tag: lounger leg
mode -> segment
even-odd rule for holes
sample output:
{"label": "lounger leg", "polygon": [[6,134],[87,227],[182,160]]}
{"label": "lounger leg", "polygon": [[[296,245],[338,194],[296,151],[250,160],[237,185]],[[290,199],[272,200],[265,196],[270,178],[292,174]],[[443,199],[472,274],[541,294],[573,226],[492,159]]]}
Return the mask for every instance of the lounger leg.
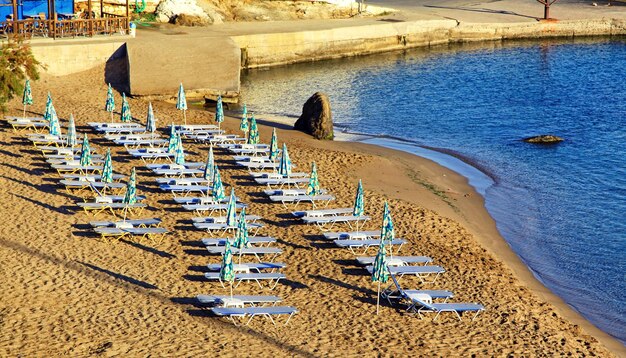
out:
{"label": "lounger leg", "polygon": [[292,312],[289,316],[285,323],[283,324],[285,325],[289,324],[288,323],[295,313],[296,312]]}

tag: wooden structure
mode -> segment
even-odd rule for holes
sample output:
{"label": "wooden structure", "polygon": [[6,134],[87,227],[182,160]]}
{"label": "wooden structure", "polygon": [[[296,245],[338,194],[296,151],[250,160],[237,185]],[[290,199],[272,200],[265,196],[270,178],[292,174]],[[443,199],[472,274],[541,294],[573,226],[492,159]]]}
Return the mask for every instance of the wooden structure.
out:
{"label": "wooden structure", "polygon": [[19,36],[25,38],[37,37],[62,38],[81,36],[91,36],[103,34],[111,35],[117,33],[124,34],[128,34],[130,25],[129,0],[125,1],[125,15],[120,15],[104,13],[104,1],[100,0],[100,11],[101,17],[96,18],[92,8],[93,0],[87,0],[87,10],[80,19],[75,16],[68,18],[67,14],[57,14],[55,7],[55,0],[48,0],[48,20],[43,13],[38,17],[33,17],[26,19],[17,20],[18,9],[17,0],[12,0],[13,14],[12,20],[4,21],[0,23],[0,33],[7,37]]}

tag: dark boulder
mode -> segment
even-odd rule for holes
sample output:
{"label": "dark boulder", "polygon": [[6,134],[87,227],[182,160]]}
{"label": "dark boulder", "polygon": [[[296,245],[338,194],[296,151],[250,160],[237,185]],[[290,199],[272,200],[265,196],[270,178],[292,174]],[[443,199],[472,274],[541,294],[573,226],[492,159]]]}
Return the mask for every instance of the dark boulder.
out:
{"label": "dark boulder", "polygon": [[523,141],[528,143],[541,144],[551,144],[558,143],[564,141],[564,139],[560,137],[552,135],[537,135],[539,136],[535,136],[524,138]]}
{"label": "dark boulder", "polygon": [[332,140],[334,137],[332,116],[330,102],[326,94],[319,92],[317,92],[307,100],[303,107],[302,113],[294,125],[294,129],[296,129],[312,135],[316,139]]}

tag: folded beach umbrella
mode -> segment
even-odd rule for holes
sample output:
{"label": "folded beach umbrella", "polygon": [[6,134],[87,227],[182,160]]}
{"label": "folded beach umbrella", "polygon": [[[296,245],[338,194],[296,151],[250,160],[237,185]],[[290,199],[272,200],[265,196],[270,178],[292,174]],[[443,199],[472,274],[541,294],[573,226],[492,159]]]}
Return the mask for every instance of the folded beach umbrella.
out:
{"label": "folded beach umbrella", "polygon": [[187,103],[183,85],[181,82],[180,84],[177,97],[176,108],[183,111],[184,124],[186,125],[186,117]]}
{"label": "folded beach umbrella", "polygon": [[233,281],[234,283],[235,274],[232,260],[232,256],[231,245],[230,240],[227,239],[226,242],[224,252],[220,269],[219,277],[222,282],[230,282],[230,293],[232,299]]}
{"label": "folded beach umbrella", "polygon": [[59,120],[55,109],[53,105],[51,104],[50,110],[49,125],[49,134],[55,136],[59,136],[61,135],[60,126]]}
{"label": "folded beach umbrella", "polygon": [[278,174],[279,174],[285,177],[289,177],[291,174],[292,167],[291,163],[285,142],[283,145],[280,161],[279,163]]}
{"label": "folded beach umbrella", "polygon": [[320,193],[320,189],[317,171],[317,168],[315,162],[313,162],[310,176],[308,185],[306,191],[306,195],[317,195]]}
{"label": "folded beach umbrella", "polygon": [[101,175],[101,181],[105,183],[112,183],[113,179],[112,159],[111,158],[110,148],[107,148],[107,149],[103,166],[103,169]]}
{"label": "folded beach umbrella", "polygon": [[381,242],[376,256],[373,265],[372,276],[371,278],[372,282],[378,282],[378,287],[377,304],[376,315],[379,311],[380,293],[380,289],[381,283],[386,283],[389,277],[387,266],[386,252],[384,240],[381,239]]}
{"label": "folded beach umbrella", "polygon": [[356,216],[360,216],[364,215],[364,198],[363,191],[362,182],[360,179],[359,181],[355,198],[353,211],[353,215]]}
{"label": "folded beach umbrella", "polygon": [[239,259],[239,263],[241,263],[241,257],[242,255],[241,250],[250,246],[248,235],[248,231],[246,219],[245,207],[241,210],[239,219],[237,223],[237,229],[235,235],[235,239],[234,246],[240,250]]}
{"label": "folded beach umbrella", "polygon": [[225,193],[223,185],[221,178],[221,175],[217,166],[216,164],[214,167],[214,175],[212,189],[212,194],[215,201],[222,201],[225,197]]}
{"label": "folded beach umbrella", "polygon": [[223,109],[222,98],[220,94],[217,99],[217,101],[215,119],[218,124],[218,129],[220,125],[224,120],[224,114]]}
{"label": "folded beach umbrella", "polygon": [[50,92],[48,92],[48,94],[45,109],[43,117],[46,121],[50,121],[50,118],[52,106],[52,100]]}
{"label": "folded beach umbrella", "polygon": [[170,129],[170,133],[168,145],[168,153],[174,153],[176,149],[177,143],[177,138],[178,136],[174,125],[172,124],[171,123]]}
{"label": "folded beach umbrella", "polygon": [[74,118],[72,114],[70,114],[68,127],[66,139],[66,146],[72,147],[73,148],[77,143],[77,137]]}
{"label": "folded beach umbrella", "polygon": [[240,130],[246,134],[248,133],[249,129],[249,124],[247,116],[247,107],[245,103],[243,106],[242,116],[240,126]]}
{"label": "folded beach umbrella", "polygon": [[128,100],[126,98],[125,93],[123,93],[122,104],[121,115],[120,120],[123,122],[129,122],[133,119],[132,118],[130,107]]}
{"label": "folded beach umbrella", "polygon": [[85,132],[84,136],[81,150],[80,163],[81,166],[85,166],[92,165],[92,159],[90,150],[90,146],[88,140],[87,135]]}
{"label": "folded beach umbrella", "polygon": [[181,137],[177,135],[177,142],[174,159],[176,165],[183,165],[185,162],[185,157],[184,150]]}
{"label": "folded beach umbrella", "polygon": [[277,136],[276,134],[276,130],[274,127],[273,131],[270,144],[270,149],[269,158],[271,161],[275,161],[277,159],[279,151],[278,146]]}
{"label": "folded beach umbrella", "polygon": [[28,105],[32,105],[33,103],[32,93],[31,89],[30,82],[31,81],[27,80],[25,82],[23,94],[22,103],[24,107],[23,114],[23,118],[25,118],[25,113],[27,104]]}
{"label": "folded beach umbrella", "polygon": [[132,205],[137,202],[136,191],[136,172],[134,166],[131,171],[131,174],[126,186],[126,192],[122,201],[123,204],[127,204],[124,207],[124,215],[123,219],[125,223],[127,209],[128,211],[128,205]]}
{"label": "folded beach umbrella", "polygon": [[208,181],[212,181],[214,177],[214,165],[215,165],[212,145],[211,144],[209,151],[206,164],[204,169],[203,178]]}
{"label": "folded beach umbrella", "polygon": [[232,189],[231,187],[231,191],[229,199],[227,206],[226,219],[226,225],[229,226],[235,226],[237,223],[236,202],[236,198],[233,187]]}
{"label": "folded beach umbrella", "polygon": [[126,192],[122,202],[125,204],[131,205],[136,203],[137,202],[136,191],[136,174],[135,167],[133,167],[131,171],[131,174],[126,186]]}
{"label": "folded beach umbrella", "polygon": [[[394,240],[395,236],[393,221],[391,215],[387,201],[386,203],[385,201],[384,206],[383,218],[381,232],[381,239],[383,242],[387,242],[391,243]],[[393,257],[392,248],[390,246],[390,256]]]}
{"label": "folded beach umbrella", "polygon": [[247,226],[246,217],[245,207],[241,210],[237,224],[237,230],[236,230],[234,246],[239,249],[246,248],[250,246],[248,234],[248,230]]}
{"label": "folded beach umbrella", "polygon": [[258,144],[259,142],[259,135],[257,123],[255,118],[254,115],[251,115],[250,122],[250,128],[249,128],[247,144]]}
{"label": "folded beach umbrella", "polygon": [[106,101],[105,106],[105,111],[110,112],[111,118],[111,122],[113,122],[113,113],[115,109],[115,102],[112,88],[110,82],[108,85]]}
{"label": "folded beach umbrella", "polygon": [[146,130],[151,133],[153,134],[156,130],[156,121],[154,115],[153,108],[151,102],[149,102],[148,110],[147,114],[146,123]]}

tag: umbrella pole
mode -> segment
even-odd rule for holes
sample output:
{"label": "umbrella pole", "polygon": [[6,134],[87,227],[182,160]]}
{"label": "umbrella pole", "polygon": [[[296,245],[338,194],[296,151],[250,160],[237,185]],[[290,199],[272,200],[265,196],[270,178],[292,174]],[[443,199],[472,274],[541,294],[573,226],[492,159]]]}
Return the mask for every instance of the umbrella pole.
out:
{"label": "umbrella pole", "polygon": [[183,110],[184,125],[186,126],[187,125],[186,118],[186,110]]}
{"label": "umbrella pole", "polygon": [[24,103],[23,117],[23,119],[26,119],[25,114],[26,109],[26,105]]}
{"label": "umbrella pole", "polygon": [[378,316],[379,310],[380,294],[380,281],[378,281],[378,285],[377,298],[377,306],[376,313]]}
{"label": "umbrella pole", "polygon": [[233,281],[230,281],[230,296],[232,300],[233,297]]}
{"label": "umbrella pole", "polygon": [[110,111],[111,121],[112,124],[113,122],[113,111]]}

